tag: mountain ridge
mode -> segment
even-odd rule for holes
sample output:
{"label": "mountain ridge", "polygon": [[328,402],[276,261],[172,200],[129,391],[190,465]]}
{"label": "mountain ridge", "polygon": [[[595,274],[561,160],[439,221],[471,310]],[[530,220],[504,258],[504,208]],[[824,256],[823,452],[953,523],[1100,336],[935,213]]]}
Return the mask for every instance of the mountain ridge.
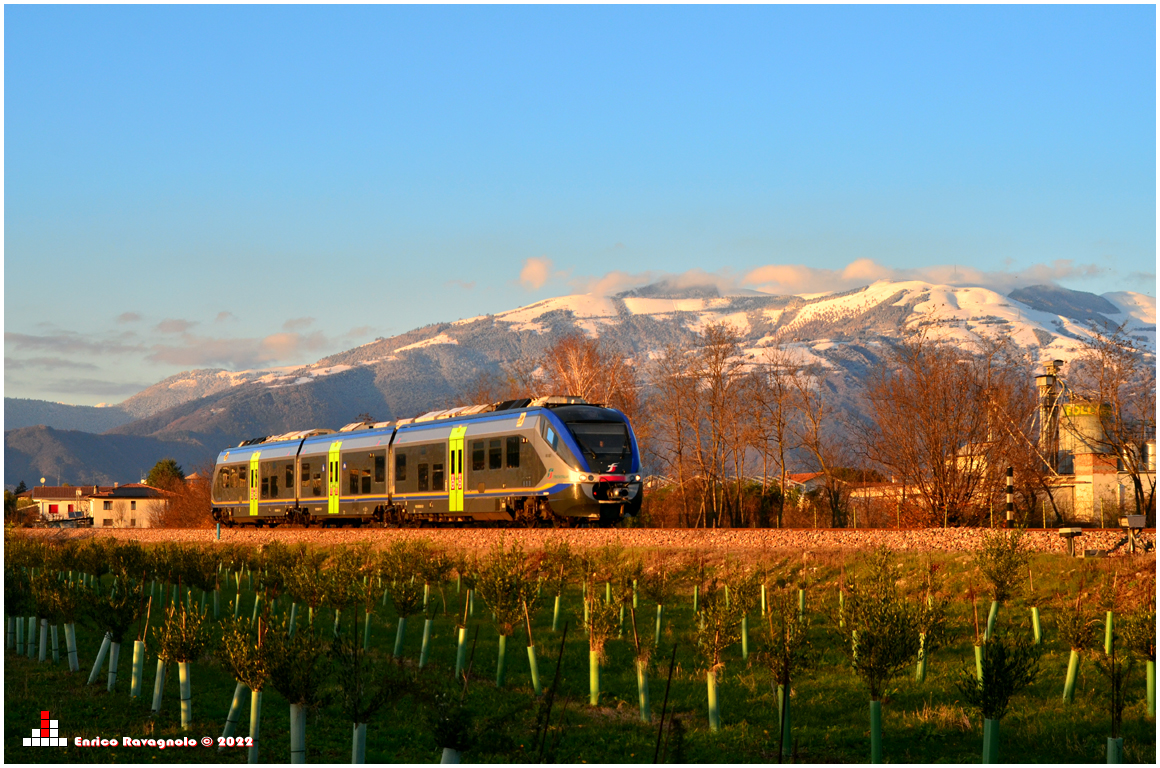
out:
{"label": "mountain ridge", "polygon": [[[922,328],[934,337],[961,344],[1002,334],[1038,351],[1040,359],[1070,359],[1094,322],[1112,327],[1123,323],[1155,351],[1155,299],[1127,291],[1102,297],[1050,286],[1017,289],[1017,298],[984,288],[947,286],[920,281],[881,281],[852,290],[811,296],[758,294],[724,295],[700,285],[677,289],[663,284],[609,296],[577,295],[551,298],[500,313],[432,324],[320,358],[313,364],[237,372],[201,369],[171,376],[127,400],[138,417],[96,436],[119,441],[109,449],[124,452],[123,440],[148,440],[151,451],[170,445],[200,461],[245,438],[310,427],[338,428],[365,412],[380,420],[410,416],[451,403],[481,372],[497,373],[512,360],[536,357],[553,342],[573,332],[604,338],[621,351],[632,365],[643,365],[651,354],[666,344],[693,341],[709,323],[726,322],[738,329],[745,357],[757,359],[769,345],[783,342],[803,358],[826,366],[851,394],[887,346],[910,330]],[[42,448],[51,443],[55,453],[96,450],[96,446],[59,430],[50,440],[6,435],[5,476],[15,481],[40,471],[51,457]],[[91,473],[76,480],[87,483],[125,478]]]}

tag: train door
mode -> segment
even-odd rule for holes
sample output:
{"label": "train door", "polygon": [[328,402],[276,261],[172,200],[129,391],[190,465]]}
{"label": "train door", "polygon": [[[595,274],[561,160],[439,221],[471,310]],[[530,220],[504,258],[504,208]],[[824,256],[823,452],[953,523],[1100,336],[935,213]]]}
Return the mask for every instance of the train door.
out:
{"label": "train door", "polygon": [[336,514],[340,511],[341,473],[340,452],[341,440],[331,443],[329,451],[327,479],[328,493],[328,514]]}
{"label": "train door", "polygon": [[251,454],[249,466],[249,516],[258,516],[259,480],[259,461],[260,451],[256,451]]}
{"label": "train door", "polygon": [[464,488],[463,457],[464,437],[466,430],[466,426],[452,428],[449,441],[449,512],[462,512],[464,507]]}

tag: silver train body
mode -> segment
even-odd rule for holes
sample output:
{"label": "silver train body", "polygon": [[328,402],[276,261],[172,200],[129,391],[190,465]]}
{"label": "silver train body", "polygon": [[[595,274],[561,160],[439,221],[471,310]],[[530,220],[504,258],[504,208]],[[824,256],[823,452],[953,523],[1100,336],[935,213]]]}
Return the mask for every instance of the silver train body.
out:
{"label": "silver train body", "polygon": [[218,454],[212,488],[213,519],[228,525],[274,526],[285,523],[308,525],[414,524],[418,523],[587,524],[609,525],[639,511],[642,498],[639,451],[629,420],[619,411],[592,405],[573,397],[550,397],[439,411],[396,422],[351,424],[338,431],[314,430],[246,441]]}

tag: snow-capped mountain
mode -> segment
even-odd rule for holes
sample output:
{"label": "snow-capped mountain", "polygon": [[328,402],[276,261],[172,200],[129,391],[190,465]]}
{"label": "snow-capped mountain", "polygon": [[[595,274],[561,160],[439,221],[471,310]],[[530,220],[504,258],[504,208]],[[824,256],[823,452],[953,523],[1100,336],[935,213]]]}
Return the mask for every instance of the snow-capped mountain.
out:
{"label": "snow-capped mountain", "polygon": [[[631,363],[640,365],[668,342],[693,341],[709,323],[727,323],[739,332],[744,355],[757,361],[772,344],[786,344],[804,359],[818,361],[832,370],[841,390],[853,391],[891,342],[913,329],[924,329],[928,336],[967,346],[980,339],[1008,336],[1043,359],[1073,359],[1094,325],[1109,328],[1123,325],[1127,333],[1155,353],[1155,298],[1132,292],[1109,293],[1102,296],[1050,286],[1023,287],[1006,296],[984,287],[957,287],[917,281],[882,281],[851,291],[817,295],[769,295],[750,290],[724,296],[712,285],[679,288],[662,283],[611,296],[577,295],[552,298],[501,313],[436,324],[331,355],[311,365],[239,372],[200,370],[169,377],[117,406],[136,418],[105,433],[120,440],[135,437],[173,446],[198,460],[244,438],[312,427],[337,428],[366,412],[378,420],[411,416],[452,402],[479,374],[520,358],[536,356],[561,336],[577,332],[605,339],[620,349]],[[19,465],[23,429],[7,433],[6,475],[14,480],[40,472],[38,459],[28,455],[26,471]],[[37,433],[37,445],[50,445],[57,456],[72,449],[54,444],[56,436]],[[87,472],[78,482],[103,482],[104,476]],[[75,462],[80,472],[98,460],[91,457]]]}

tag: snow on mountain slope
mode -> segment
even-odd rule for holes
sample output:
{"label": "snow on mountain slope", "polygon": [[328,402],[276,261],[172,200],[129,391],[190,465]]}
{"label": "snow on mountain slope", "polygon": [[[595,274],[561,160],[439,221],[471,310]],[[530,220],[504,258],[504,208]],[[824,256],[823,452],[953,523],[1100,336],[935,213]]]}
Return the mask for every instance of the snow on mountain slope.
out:
{"label": "snow on mountain slope", "polygon": [[[760,357],[766,347],[777,342],[793,347],[802,358],[832,365],[850,348],[880,349],[887,340],[920,328],[933,338],[970,346],[983,338],[1009,337],[1023,346],[1037,349],[1040,359],[1071,359],[1090,335],[1090,317],[1102,318],[1113,327],[1127,320],[1129,333],[1155,351],[1155,298],[1134,292],[1114,292],[1101,297],[1049,286],[1035,286],[1015,292],[1040,307],[1059,306],[1066,315],[1040,309],[987,288],[950,286],[918,281],[879,281],[858,290],[805,296],[768,295],[753,291],[720,297],[714,290],[674,292],[644,289],[612,297],[581,295],[555,297],[500,313],[433,325],[332,355],[312,365],[249,371],[191,371],[165,380],[121,404],[149,412],[240,385],[255,383],[271,387],[302,385],[356,368],[406,365],[409,356],[460,346],[499,364],[528,341],[512,344],[507,338],[546,339],[569,331],[610,338],[646,356],[661,344],[656,335],[662,329],[679,339],[702,333],[709,323],[727,323],[741,334],[744,354]],[[1088,321],[1067,307],[1104,306],[1107,301],[1121,312],[1112,315],[1090,314]]]}
{"label": "snow on mountain slope", "polygon": [[1102,297],[1118,307],[1123,314],[1142,326],[1155,326],[1156,305],[1154,297],[1132,292],[1110,292],[1102,295]]}

